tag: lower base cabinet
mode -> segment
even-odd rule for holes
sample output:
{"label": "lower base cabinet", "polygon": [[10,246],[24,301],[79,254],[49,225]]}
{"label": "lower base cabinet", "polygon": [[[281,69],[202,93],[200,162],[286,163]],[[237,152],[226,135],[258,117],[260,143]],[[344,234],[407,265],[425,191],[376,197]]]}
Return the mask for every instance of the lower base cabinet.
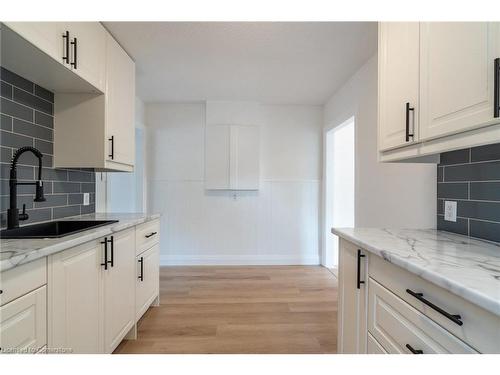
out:
{"label": "lower base cabinet", "polygon": [[103,269],[102,265],[104,257],[102,246],[98,241],[92,241],[69,250],[55,254],[49,257],[48,267],[49,303],[49,348],[66,348],[69,352],[80,353],[103,353],[102,332],[102,279]]}
{"label": "lower base cabinet", "polygon": [[137,263],[136,294],[136,320],[139,320],[153,302],[159,295],[159,243],[150,248],[136,257]]}
{"label": "lower base cabinet", "polygon": [[[448,353],[500,353],[500,317],[489,312],[408,271],[394,265],[377,256],[372,255],[348,241],[341,239],[339,253],[339,304],[338,343],[339,353],[361,353],[376,354],[391,353],[413,354]],[[440,309],[431,308],[414,296],[423,295]],[[459,317],[460,322],[453,320],[449,317]]]}

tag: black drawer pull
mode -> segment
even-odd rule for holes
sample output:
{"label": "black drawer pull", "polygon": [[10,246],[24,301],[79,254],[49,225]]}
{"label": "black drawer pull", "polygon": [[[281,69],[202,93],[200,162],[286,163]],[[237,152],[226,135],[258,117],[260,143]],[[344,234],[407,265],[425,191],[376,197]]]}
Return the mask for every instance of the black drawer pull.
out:
{"label": "black drawer pull", "polygon": [[62,59],[65,63],[69,64],[70,63],[69,58],[69,48],[70,50],[69,43],[69,31],[67,31],[62,35],[63,41],[63,55]]}
{"label": "black drawer pull", "polygon": [[148,235],[145,235],[146,238],[149,238],[157,234],[157,232],[153,232]]}
{"label": "black drawer pull", "polygon": [[361,258],[363,258],[366,256],[363,254],[361,254],[361,250],[359,249],[358,248],[357,257],[357,289],[360,289],[361,284],[362,284],[366,283],[360,279],[361,277],[360,273],[361,271]]}
{"label": "black drawer pull", "polygon": [[108,268],[108,246],[107,248],[108,241],[106,237],[103,239],[105,240],[100,243],[103,244],[104,244],[104,262],[100,265],[105,267],[104,268],[106,271]]}
{"label": "black drawer pull", "polygon": [[408,348],[409,349],[411,353],[416,354],[423,354],[423,351],[422,350],[414,349],[410,344],[406,344],[406,348]]}
{"label": "black drawer pull", "polygon": [[496,118],[500,117],[500,58],[496,58],[494,61],[494,118]]}
{"label": "black drawer pull", "polygon": [[108,157],[112,160],[114,159],[114,136],[112,136],[107,140],[111,142],[111,151],[109,155],[108,153]]}
{"label": "black drawer pull", "polygon": [[110,245],[111,254],[110,261],[107,263],[110,263],[111,267],[114,267],[114,238],[115,237],[111,236],[109,241],[108,239],[107,242],[110,242],[111,246]]}
{"label": "black drawer pull", "polygon": [[411,110],[414,114],[414,108],[412,107],[410,107],[410,103],[408,101],[406,104],[406,131],[405,138],[406,142],[409,142],[411,136],[412,138],[414,137],[414,133],[410,133],[410,112]]}
{"label": "black drawer pull", "polygon": [[74,69],[77,69],[77,38],[75,37],[71,43],[71,44],[73,47],[73,62],[70,63],[71,67],[72,65]]}
{"label": "black drawer pull", "polygon": [[142,281],[144,280],[144,268],[143,270],[144,257],[143,259],[142,255],[138,261],[140,264],[140,275],[138,277],[139,280]]}
{"label": "black drawer pull", "polygon": [[406,292],[422,302],[423,303],[446,317],[458,325],[462,327],[463,323],[461,320],[461,316],[456,314],[451,314],[445,311],[431,302],[424,298],[422,293],[413,292],[412,290],[406,288]]}

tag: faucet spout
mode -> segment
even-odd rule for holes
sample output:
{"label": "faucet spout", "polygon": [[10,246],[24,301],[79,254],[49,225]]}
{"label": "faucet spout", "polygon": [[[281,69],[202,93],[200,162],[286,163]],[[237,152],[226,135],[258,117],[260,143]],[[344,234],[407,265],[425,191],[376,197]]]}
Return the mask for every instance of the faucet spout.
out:
{"label": "faucet spout", "polygon": [[[10,207],[7,211],[7,229],[19,228],[19,220],[26,220],[30,217],[23,210],[23,214],[20,215],[17,206],[17,185],[35,185],[36,187],[35,202],[41,202],[45,201],[42,178],[42,160],[43,154],[36,148],[30,146],[26,146],[20,148],[14,153],[11,164],[9,185],[10,189]],[[17,182],[17,163],[20,156],[26,152],[32,152],[38,159],[39,164],[38,167],[38,180],[35,182]]]}

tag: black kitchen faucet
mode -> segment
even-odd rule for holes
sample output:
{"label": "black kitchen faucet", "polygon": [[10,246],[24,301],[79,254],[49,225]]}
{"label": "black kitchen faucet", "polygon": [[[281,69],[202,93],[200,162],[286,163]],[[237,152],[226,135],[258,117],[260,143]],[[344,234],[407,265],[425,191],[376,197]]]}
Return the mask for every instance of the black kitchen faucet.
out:
{"label": "black kitchen faucet", "polygon": [[[42,177],[42,158],[43,156],[41,152],[35,148],[30,146],[26,146],[20,148],[14,153],[11,164],[9,185],[10,189],[10,207],[7,211],[7,229],[19,228],[19,220],[23,221],[28,219],[29,217],[26,211],[26,205],[23,203],[23,211],[20,215],[17,205],[17,185],[36,185],[35,202],[42,202],[46,200],[44,196]],[[34,182],[17,182],[17,163],[20,156],[27,151],[32,152],[37,157],[39,162],[38,171],[38,180]]]}

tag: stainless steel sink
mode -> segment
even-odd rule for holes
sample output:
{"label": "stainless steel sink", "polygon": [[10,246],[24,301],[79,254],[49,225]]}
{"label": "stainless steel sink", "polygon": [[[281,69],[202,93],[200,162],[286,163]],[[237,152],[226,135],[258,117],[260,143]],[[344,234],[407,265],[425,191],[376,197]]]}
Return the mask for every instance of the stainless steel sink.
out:
{"label": "stainless steel sink", "polygon": [[59,238],[87,230],[118,222],[118,220],[90,220],[86,221],[72,220],[74,221],[66,220],[50,222],[30,225],[13,229],[7,229],[0,231],[0,238],[5,239],[18,239],[51,238]]}

